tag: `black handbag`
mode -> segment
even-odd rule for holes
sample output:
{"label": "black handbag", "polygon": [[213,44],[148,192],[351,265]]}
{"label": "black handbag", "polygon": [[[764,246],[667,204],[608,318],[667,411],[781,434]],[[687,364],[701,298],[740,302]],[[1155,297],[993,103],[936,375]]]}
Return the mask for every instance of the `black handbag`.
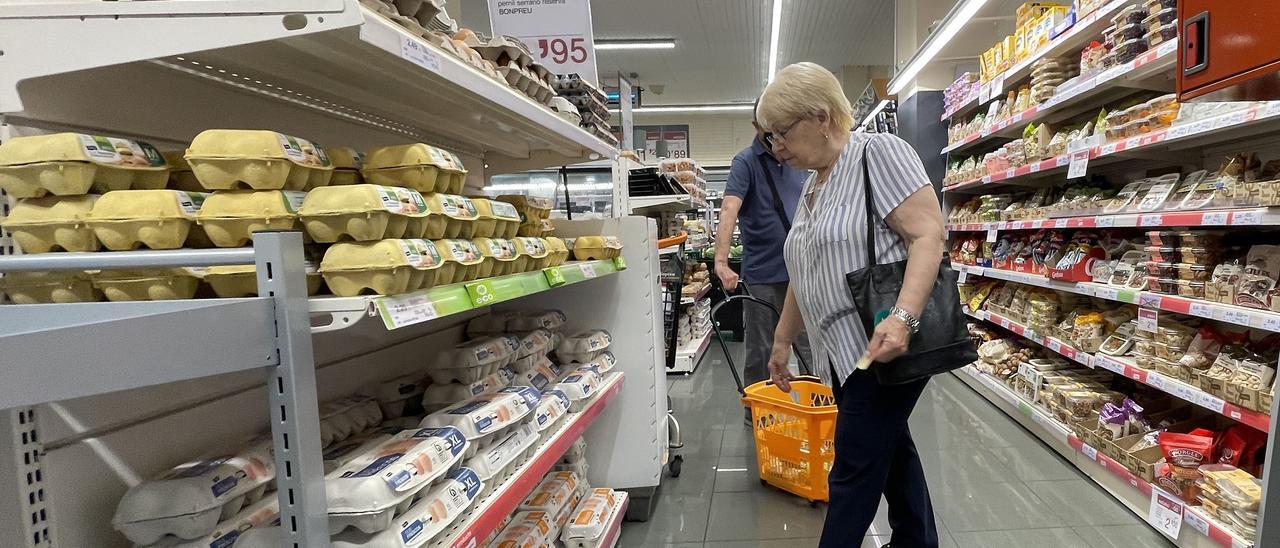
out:
{"label": "black handbag", "polygon": [[[885,363],[874,363],[871,367],[881,385],[904,384],[962,367],[978,360],[976,349],[969,335],[957,287],[958,276],[950,267],[945,252],[940,262],[938,275],[920,319],[920,330],[910,338],[907,354]],[[864,148],[863,160],[866,206],[867,267],[847,274],[846,279],[868,339],[872,337],[878,314],[882,317],[895,305],[905,276],[907,260],[882,265],[876,264],[875,226],[871,179],[866,156],[868,149]]]}

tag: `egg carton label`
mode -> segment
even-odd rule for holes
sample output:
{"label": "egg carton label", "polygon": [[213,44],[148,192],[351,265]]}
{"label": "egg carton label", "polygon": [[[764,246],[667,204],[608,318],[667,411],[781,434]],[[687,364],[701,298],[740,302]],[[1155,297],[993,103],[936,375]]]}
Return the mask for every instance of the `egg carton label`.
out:
{"label": "egg carton label", "polygon": [[329,160],[321,148],[304,139],[276,133],[277,139],[286,158],[296,163],[309,166],[321,167],[330,166]]}
{"label": "egg carton label", "polygon": [[529,387],[508,387],[498,391],[501,393],[510,393],[519,395],[523,400],[527,410],[533,408],[537,403],[541,396],[540,392]]}
{"label": "egg carton label", "polygon": [[491,201],[491,208],[495,216],[500,218],[511,219],[520,218],[520,215],[517,209],[511,204],[505,202]]}
{"label": "egg carton label", "polygon": [[300,210],[308,192],[302,191],[282,191],[284,206],[288,212],[297,214],[296,213]]}
{"label": "egg carton label", "polygon": [[125,139],[82,134],[78,134],[82,148],[90,159],[96,163],[134,167],[164,167],[166,163],[161,153],[149,144]]}
{"label": "egg carton label", "polygon": [[205,200],[210,195],[206,193],[180,191],[174,191],[179,207],[184,215],[190,217],[196,216],[199,212]]}

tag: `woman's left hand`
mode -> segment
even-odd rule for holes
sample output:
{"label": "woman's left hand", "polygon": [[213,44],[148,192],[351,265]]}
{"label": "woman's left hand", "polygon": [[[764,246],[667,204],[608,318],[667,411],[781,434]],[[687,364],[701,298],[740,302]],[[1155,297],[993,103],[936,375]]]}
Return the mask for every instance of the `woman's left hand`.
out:
{"label": "woman's left hand", "polygon": [[866,355],[874,361],[879,362],[888,362],[906,353],[912,333],[909,327],[901,320],[891,315],[877,324],[873,335],[869,342],[868,349]]}

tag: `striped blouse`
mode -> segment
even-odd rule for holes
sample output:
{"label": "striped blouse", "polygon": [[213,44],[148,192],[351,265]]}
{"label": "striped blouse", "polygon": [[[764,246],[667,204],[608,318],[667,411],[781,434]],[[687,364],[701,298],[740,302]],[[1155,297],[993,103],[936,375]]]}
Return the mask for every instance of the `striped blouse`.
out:
{"label": "striped blouse", "polygon": [[864,144],[869,158],[869,172],[874,186],[873,199],[878,221],[875,225],[877,264],[887,264],[907,259],[907,250],[902,238],[882,220],[916,190],[931,184],[917,154],[905,141],[891,134],[852,133],[824,186],[817,190],[811,206],[808,199],[815,194],[815,176],[808,181],[785,245],[785,256],[793,291],[809,337],[815,369],[825,383],[831,384],[833,370],[841,382],[853,372],[856,362],[866,349],[868,339],[859,319],[854,301],[845,279],[846,274],[866,267],[865,185],[862,167]]}

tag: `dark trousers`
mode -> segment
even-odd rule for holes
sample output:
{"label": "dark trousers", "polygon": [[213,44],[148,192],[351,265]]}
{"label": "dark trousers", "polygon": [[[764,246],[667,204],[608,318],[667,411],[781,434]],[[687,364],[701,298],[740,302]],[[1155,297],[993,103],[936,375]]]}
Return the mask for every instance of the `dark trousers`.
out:
{"label": "dark trousers", "polygon": [[871,370],[856,371],[833,389],[839,409],[834,438],[835,450],[834,463],[829,475],[830,501],[819,548],[859,546],[874,520],[882,495],[887,499],[892,548],[936,548],[939,542],[924,472],[908,427],[908,419],[929,379],[902,385],[880,385]]}
{"label": "dark trousers", "polygon": [[[744,328],[744,339],[746,350],[746,360],[744,368],[744,382],[748,385],[770,378],[767,365],[771,354],[774,334],[780,315],[762,304],[749,302],[743,302]],[[779,313],[783,309],[789,282],[749,284],[750,295],[771,303]],[[793,343],[793,351],[799,353],[809,367],[816,367],[812,362],[809,342],[806,332],[802,329]]]}

